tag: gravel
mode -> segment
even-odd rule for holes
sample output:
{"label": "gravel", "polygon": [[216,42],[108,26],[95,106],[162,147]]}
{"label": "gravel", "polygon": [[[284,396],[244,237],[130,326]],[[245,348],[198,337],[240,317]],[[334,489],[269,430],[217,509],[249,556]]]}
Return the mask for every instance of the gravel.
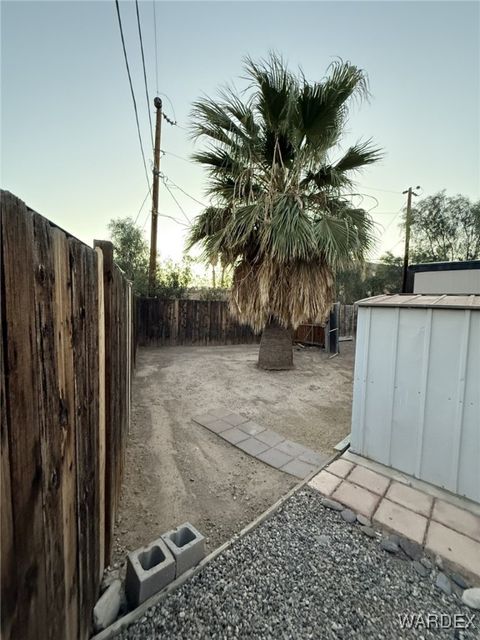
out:
{"label": "gravel", "polygon": [[396,553],[399,551],[399,547],[397,543],[396,543],[390,539],[386,538],[382,538],[380,545],[382,549],[392,554]]}
{"label": "gravel", "polygon": [[306,487],[293,495],[279,511],[249,534],[235,543],[198,573],[121,634],[120,639],[202,640],[236,638],[292,640],[317,639],[359,639],[460,638],[468,640],[479,637],[480,620],[476,620],[469,629],[454,637],[454,629],[422,628],[415,630],[401,628],[399,614],[472,615],[472,611],[452,595],[448,596],[435,587],[435,570],[429,578],[421,578],[412,567],[412,562],[382,551],[378,539],[362,535],[359,524],[347,524],[337,511],[323,507],[320,495]]}
{"label": "gravel", "polygon": [[464,577],[457,573],[451,573],[450,576],[451,580],[456,584],[463,589],[467,589],[469,588],[469,584],[464,578]]}
{"label": "gravel", "polygon": [[421,562],[415,561],[412,564],[412,566],[415,570],[421,577],[425,577],[428,575],[429,571]]}
{"label": "gravel", "polygon": [[443,573],[439,573],[436,578],[435,585],[436,587],[447,595],[451,595],[452,588],[451,583],[448,577]]}
{"label": "gravel", "polygon": [[371,520],[365,516],[361,514],[357,514],[356,518],[359,523],[364,526],[371,526]]}
{"label": "gravel", "polygon": [[355,522],[357,518],[356,514],[354,512],[349,509],[344,509],[344,510],[339,513],[341,513],[341,517],[347,522],[351,524]]}
{"label": "gravel", "polygon": [[401,548],[406,554],[408,556],[413,560],[418,560],[422,557],[423,551],[421,545],[412,540],[405,538],[401,538],[399,543]]}

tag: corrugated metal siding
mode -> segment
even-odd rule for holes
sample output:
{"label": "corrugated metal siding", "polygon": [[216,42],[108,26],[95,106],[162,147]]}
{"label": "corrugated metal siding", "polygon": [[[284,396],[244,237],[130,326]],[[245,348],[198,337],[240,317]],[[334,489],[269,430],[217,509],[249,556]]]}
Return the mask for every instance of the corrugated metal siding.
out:
{"label": "corrugated metal siding", "polygon": [[375,306],[361,306],[359,310],[352,415],[352,451],[474,500],[480,503],[480,309],[415,308]]}
{"label": "corrugated metal siding", "polygon": [[475,308],[480,309],[480,295],[454,295],[444,294],[440,295],[434,294],[430,295],[422,294],[392,294],[394,295],[381,294],[355,302],[357,306],[378,307],[383,307],[422,308],[449,309],[453,308],[458,309],[470,309]]}

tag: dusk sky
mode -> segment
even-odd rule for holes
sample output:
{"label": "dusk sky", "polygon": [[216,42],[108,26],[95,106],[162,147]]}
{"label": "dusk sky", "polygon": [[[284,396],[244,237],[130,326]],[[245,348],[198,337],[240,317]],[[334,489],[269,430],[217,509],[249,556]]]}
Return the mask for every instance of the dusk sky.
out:
{"label": "dusk sky", "polygon": [[[192,102],[202,94],[214,95],[218,87],[230,81],[242,89],[242,58],[248,54],[256,60],[278,50],[295,70],[300,65],[310,81],[320,80],[335,56],[365,68],[370,80],[371,102],[353,106],[343,147],[359,139],[372,138],[387,154],[381,162],[358,175],[358,191],[379,200],[371,215],[379,223],[377,247],[370,257],[376,258],[389,249],[400,256],[403,242],[397,225],[405,198],[401,191],[420,184],[425,196],[444,188],[449,195],[461,193],[475,200],[480,197],[480,5],[476,2],[157,2],[158,86],[156,75],[152,0],[139,2],[151,103],[157,90],[163,94],[165,113],[183,127],[188,127]],[[147,191],[114,1],[89,2],[1,2],[2,59],[1,64],[1,184],[39,212],[89,244],[108,237],[107,224],[113,217],[136,216]],[[163,123],[161,169],[171,181],[171,190],[190,219],[202,206],[173,186],[173,182],[196,199],[205,202],[205,172],[188,160],[195,147],[185,129]],[[149,169],[152,154],[134,1],[119,3]],[[185,227],[168,219],[159,218],[159,247],[161,258],[181,258]],[[186,222],[181,211],[163,184],[160,193],[160,212]],[[137,219],[148,230],[150,204],[148,200]],[[377,201],[366,196],[364,208],[374,207]]]}

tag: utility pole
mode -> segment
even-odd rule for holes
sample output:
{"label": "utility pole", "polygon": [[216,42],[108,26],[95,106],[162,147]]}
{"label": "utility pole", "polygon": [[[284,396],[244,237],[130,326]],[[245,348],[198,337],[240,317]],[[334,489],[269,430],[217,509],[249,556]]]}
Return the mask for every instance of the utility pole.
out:
{"label": "utility pole", "polygon": [[[412,187],[409,188],[401,193],[407,194],[406,228],[405,233],[405,244],[404,255],[403,272],[402,289],[402,293],[406,293],[407,283],[407,278],[409,258],[410,227],[411,225],[411,209],[412,195],[420,195],[414,192]],[[421,187],[417,185],[416,189],[420,189]]]}
{"label": "utility pole", "polygon": [[155,97],[154,101],[154,105],[156,109],[156,120],[155,139],[154,156],[153,179],[152,202],[151,231],[150,253],[149,272],[149,295],[153,296],[155,288],[156,272],[157,244],[158,205],[159,193],[160,150],[162,114],[162,101],[159,97]]}

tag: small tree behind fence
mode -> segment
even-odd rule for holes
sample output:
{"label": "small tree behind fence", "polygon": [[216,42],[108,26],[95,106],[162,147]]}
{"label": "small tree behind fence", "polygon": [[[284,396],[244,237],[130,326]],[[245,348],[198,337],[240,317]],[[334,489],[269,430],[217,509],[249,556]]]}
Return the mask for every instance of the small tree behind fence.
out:
{"label": "small tree behind fence", "polygon": [[131,371],[134,358],[132,335],[132,297],[129,283],[113,263],[111,244],[100,243],[97,249],[90,248],[33,211],[11,193],[1,191],[1,319],[2,339],[0,343],[1,475],[1,630],[4,640],[39,638],[88,639],[92,614],[105,564],[109,562],[114,518],[118,502],[129,417]]}

